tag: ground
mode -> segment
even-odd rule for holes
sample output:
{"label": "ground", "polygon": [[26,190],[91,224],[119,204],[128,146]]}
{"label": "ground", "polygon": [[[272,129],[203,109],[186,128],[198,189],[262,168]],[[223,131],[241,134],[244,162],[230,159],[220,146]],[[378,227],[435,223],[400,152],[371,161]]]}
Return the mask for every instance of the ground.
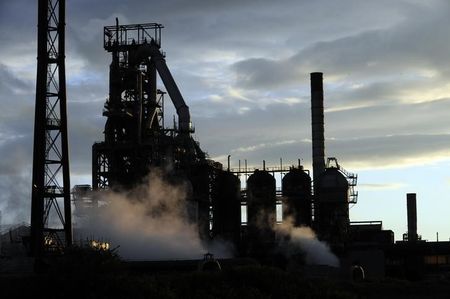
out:
{"label": "ground", "polygon": [[55,268],[44,274],[12,275],[6,275],[0,276],[0,288],[3,298],[153,298],[285,298],[450,298],[450,281],[449,277],[431,281],[411,282],[407,281],[387,279],[382,281],[368,281],[356,283],[345,280],[318,278],[307,278],[305,274],[297,271],[285,271],[278,268],[256,265],[241,266],[228,268],[218,272],[202,272],[198,271],[184,272],[169,271],[150,274],[131,272],[119,264],[111,263],[93,263],[89,266],[82,265],[86,260],[75,267],[68,267],[64,264],[65,271],[61,268]]}

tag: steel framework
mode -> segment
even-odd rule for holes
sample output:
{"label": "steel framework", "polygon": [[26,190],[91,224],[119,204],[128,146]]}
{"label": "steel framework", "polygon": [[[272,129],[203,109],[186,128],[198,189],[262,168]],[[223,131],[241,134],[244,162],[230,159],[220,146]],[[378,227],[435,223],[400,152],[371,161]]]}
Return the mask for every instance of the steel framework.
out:
{"label": "steel framework", "polygon": [[68,146],[67,125],[65,63],[65,0],[38,0],[38,42],[36,96],[34,138],[31,222],[31,254],[37,258],[50,253],[55,253],[72,244],[72,232]]}
{"label": "steel framework", "polygon": [[[93,189],[124,188],[131,188],[135,185],[140,184],[149,172],[151,167],[170,168],[181,170],[188,174],[191,167],[196,163],[205,159],[205,155],[191,136],[193,129],[190,119],[189,108],[186,104],[167,66],[164,53],[160,50],[162,25],[155,23],[120,25],[116,18],[116,26],[104,26],[104,47],[106,51],[111,53],[109,96],[105,104],[103,114],[107,119],[104,132],[105,141],[94,143],[92,150]],[[164,127],[164,93],[157,88],[157,78],[158,74],[165,87],[178,116],[178,124],[174,123],[174,127],[170,129]]]}

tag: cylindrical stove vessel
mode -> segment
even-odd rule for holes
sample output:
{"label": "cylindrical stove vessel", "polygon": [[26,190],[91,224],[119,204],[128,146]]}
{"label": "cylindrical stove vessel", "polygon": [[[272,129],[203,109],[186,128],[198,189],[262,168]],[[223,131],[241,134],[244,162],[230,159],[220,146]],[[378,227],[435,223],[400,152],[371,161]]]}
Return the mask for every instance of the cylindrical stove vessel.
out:
{"label": "cylindrical stove vessel", "polygon": [[224,240],[232,242],[237,246],[239,242],[240,238],[241,212],[241,198],[240,194],[241,190],[241,183],[238,177],[232,173],[227,171],[219,171],[215,179],[212,205],[213,211],[213,223],[212,230],[214,238],[218,237]]}
{"label": "cylindrical stove vessel", "polygon": [[282,179],[283,210],[283,221],[292,221],[294,226],[311,226],[311,178],[307,172],[299,168],[292,168]]}
{"label": "cylindrical stove vessel", "polygon": [[257,256],[266,254],[270,251],[274,244],[275,235],[273,229],[276,224],[276,182],[274,177],[269,172],[257,170],[247,179],[247,241],[250,254]]}
{"label": "cylindrical stove vessel", "polygon": [[345,175],[336,168],[327,168],[318,179],[317,186],[317,192],[314,203],[315,227],[320,239],[324,240],[334,245],[339,245],[344,243],[348,235],[349,225],[349,184]]}

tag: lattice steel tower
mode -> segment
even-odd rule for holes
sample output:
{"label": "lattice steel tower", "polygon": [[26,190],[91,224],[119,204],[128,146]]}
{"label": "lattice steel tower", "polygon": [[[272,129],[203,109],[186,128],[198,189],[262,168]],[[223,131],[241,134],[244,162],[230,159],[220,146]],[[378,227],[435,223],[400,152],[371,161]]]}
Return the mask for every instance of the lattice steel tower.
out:
{"label": "lattice steel tower", "polygon": [[33,256],[40,257],[50,252],[56,252],[72,244],[72,234],[68,148],[65,69],[65,0],[38,0],[38,46],[34,142],[32,191],[31,230],[31,251]]}

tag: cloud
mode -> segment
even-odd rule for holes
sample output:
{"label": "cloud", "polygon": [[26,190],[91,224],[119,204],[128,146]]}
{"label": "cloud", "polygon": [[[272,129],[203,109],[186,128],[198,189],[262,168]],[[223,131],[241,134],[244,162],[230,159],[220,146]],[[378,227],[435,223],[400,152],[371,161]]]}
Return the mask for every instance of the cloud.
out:
{"label": "cloud", "polygon": [[266,148],[271,148],[280,146],[288,144],[291,144],[297,142],[294,140],[286,140],[284,141],[280,141],[270,144],[266,144],[264,143],[247,147],[241,147],[234,149],[231,150],[231,153],[248,153],[252,152]]}
{"label": "cloud", "polygon": [[2,224],[14,224],[22,222],[30,223],[31,207],[31,174],[27,174],[15,175],[11,174],[9,175],[0,175],[0,187],[3,191],[0,195],[0,208],[2,218],[1,220]]}
{"label": "cloud", "polygon": [[444,42],[447,35],[445,30],[450,24],[447,16],[448,4],[441,2],[431,7],[418,6],[409,6],[408,14],[403,21],[387,28],[372,29],[343,36],[332,40],[318,41],[302,48],[294,55],[276,60],[267,58],[254,58],[244,59],[234,64],[232,70],[236,73],[237,79],[236,83],[243,87],[263,89],[269,87],[273,88],[290,87],[294,84],[305,81],[304,74],[316,71],[323,71],[332,81],[357,79],[376,80],[387,78],[395,78],[402,74],[414,74],[429,71],[434,71],[438,74],[448,73],[449,64],[445,62],[447,54],[450,50],[450,43]]}
{"label": "cloud", "polygon": [[1,90],[5,93],[9,93],[19,95],[25,93],[23,92],[29,90],[30,86],[29,82],[22,80],[15,76],[15,75],[11,70],[11,69],[6,66],[2,64],[0,64],[0,78],[2,79],[0,82],[0,90]]}
{"label": "cloud", "polygon": [[238,62],[232,66],[232,70],[235,72],[237,84],[247,88],[275,87],[280,86],[291,85],[299,81],[299,77],[300,73],[297,73],[295,69],[295,65],[289,65],[289,61],[278,61],[261,58],[253,58]]}
{"label": "cloud", "polygon": [[31,200],[31,162],[32,151],[29,149],[31,144],[29,138],[24,136],[11,137],[5,141],[3,137],[0,143],[0,151],[1,155],[0,164],[0,188],[3,190],[0,194],[0,211],[2,211],[2,222],[8,224],[16,223],[25,221],[30,222]]}
{"label": "cloud", "polygon": [[450,135],[446,134],[426,135],[413,134],[409,135],[397,135],[376,137],[332,140],[328,141],[330,151],[342,154],[337,154],[349,167],[359,169],[390,168],[433,163],[447,158],[450,154],[449,147],[450,143],[449,139]]}
{"label": "cloud", "polygon": [[32,132],[34,112],[32,108],[33,96],[33,87],[31,82],[18,76],[14,69],[6,65],[0,61],[0,99],[1,105],[0,116],[0,188],[3,190],[0,195],[0,211],[2,211],[2,222],[7,223],[30,222],[31,190],[32,142]]}
{"label": "cloud", "polygon": [[392,190],[399,189],[405,187],[405,184],[401,183],[366,183],[364,184],[358,184],[358,190],[366,190],[370,191],[371,190],[377,191],[384,190]]}
{"label": "cloud", "polygon": [[[335,138],[326,140],[326,157],[337,157],[343,167],[351,171],[393,168],[398,168],[416,165],[430,164],[446,160],[450,154],[450,134],[430,135],[416,135],[399,135],[368,137],[348,138]],[[275,139],[267,144],[257,144],[243,148],[237,148],[230,150],[234,164],[237,164],[237,160],[247,160],[250,166],[260,165],[264,159],[268,167],[279,166],[280,157],[285,165],[296,164],[299,158],[307,168],[311,168],[311,142],[307,140],[293,140],[285,141]],[[226,155],[212,156],[226,164]]]}
{"label": "cloud", "polygon": [[[69,103],[68,108],[68,119],[69,123],[68,130],[70,162],[71,162],[70,169],[72,174],[81,175],[91,175],[92,157],[92,144],[103,139],[103,129],[106,118],[100,116],[103,106],[103,102],[93,101],[90,102],[77,102]],[[98,115],[91,113],[82,113],[85,111],[97,112]]]}

